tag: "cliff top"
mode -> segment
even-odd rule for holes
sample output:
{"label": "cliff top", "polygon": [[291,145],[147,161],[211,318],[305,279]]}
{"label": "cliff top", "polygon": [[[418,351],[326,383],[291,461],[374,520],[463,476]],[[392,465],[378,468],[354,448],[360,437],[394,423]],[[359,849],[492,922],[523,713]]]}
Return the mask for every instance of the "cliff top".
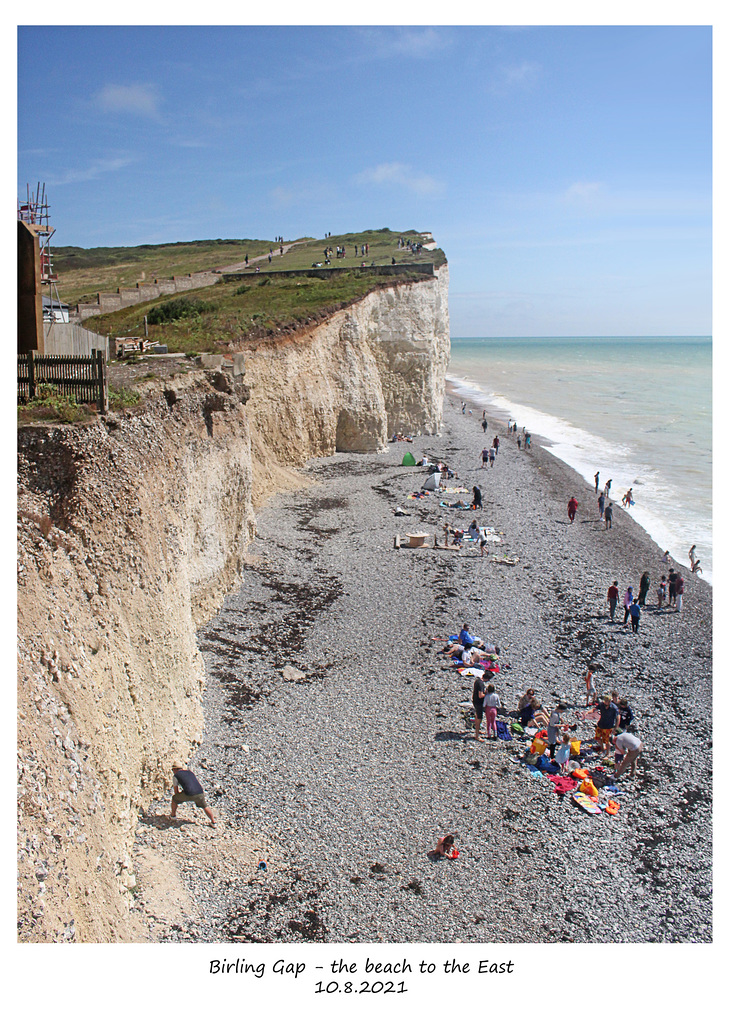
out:
{"label": "cliff top", "polygon": [[[324,246],[345,247],[345,259],[333,260],[331,265],[354,267],[362,263],[362,255],[355,257],[355,246],[369,245],[368,260],[381,265],[395,257],[399,261],[431,262],[438,266],[446,262],[445,253],[437,248],[430,233],[413,231],[397,232],[385,228],[331,236],[327,238],[302,238],[283,242],[284,256],[279,254],[279,242],[259,239],[222,239],[140,245],[131,247],[102,247],[86,249],[72,246],[54,248],[54,268],[58,276],[59,293],[63,301],[72,305],[78,302],[95,301],[98,292],[113,291],[146,282],[204,271],[245,269],[245,257],[249,256],[249,264],[268,267],[268,253],[273,251],[272,268],[280,270],[309,269],[313,263],[324,259]],[[398,248],[398,239],[410,239],[423,245],[419,255]]]}

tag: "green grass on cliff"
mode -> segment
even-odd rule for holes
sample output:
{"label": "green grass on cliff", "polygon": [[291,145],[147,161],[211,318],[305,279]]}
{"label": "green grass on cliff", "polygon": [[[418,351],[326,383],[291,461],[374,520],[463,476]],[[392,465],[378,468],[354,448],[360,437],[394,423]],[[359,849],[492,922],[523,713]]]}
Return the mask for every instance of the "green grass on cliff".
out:
{"label": "green grass on cliff", "polygon": [[[138,283],[151,283],[157,278],[167,278],[207,270],[216,270],[241,264],[249,256],[251,273],[257,265],[263,270],[293,270],[309,268],[316,262],[324,262],[324,247],[345,246],[345,259],[332,258],[331,266],[342,268],[358,268],[363,260],[360,250],[363,244],[369,244],[368,263],[389,264],[394,256],[397,262],[434,263],[439,266],[446,261],[441,249],[423,250],[416,258],[407,250],[397,248],[399,237],[430,242],[415,231],[394,232],[386,228],[344,234],[325,239],[300,238],[281,256],[274,242],[257,239],[223,239],[125,247],[84,249],[76,247],[60,247],[54,250],[54,269],[58,276],[59,293],[63,301],[73,305],[80,301],[95,302],[98,291],[115,291],[121,287],[133,287]],[[270,249],[274,253],[271,264],[267,261]],[[357,258],[354,248],[358,244]]]}
{"label": "green grass on cliff", "polygon": [[[272,340],[305,326],[315,324],[374,290],[418,279],[421,275],[411,272],[379,278],[354,269],[347,273],[326,279],[253,275],[244,280],[224,283],[184,293],[187,303],[181,304],[179,318],[148,325],[148,334],[151,339],[168,345],[169,351],[195,353],[254,347],[263,340]],[[112,336],[140,336],[144,330],[144,316],[163,306],[170,307],[173,303],[166,299],[159,299],[88,319],[83,322],[89,330]],[[196,310],[196,299],[201,301]]]}

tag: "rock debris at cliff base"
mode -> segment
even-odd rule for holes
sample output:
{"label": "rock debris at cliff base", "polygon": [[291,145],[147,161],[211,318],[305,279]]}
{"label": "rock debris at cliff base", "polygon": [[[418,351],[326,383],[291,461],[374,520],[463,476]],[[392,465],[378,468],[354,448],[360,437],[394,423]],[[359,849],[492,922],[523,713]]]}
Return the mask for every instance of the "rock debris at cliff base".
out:
{"label": "rock debris at cliff base", "polygon": [[[166,803],[161,802],[141,824],[136,860],[162,842],[165,863],[175,863],[189,904],[166,923],[158,919],[155,937],[172,941],[351,942],[710,942],[711,936],[711,587],[690,576],[682,616],[645,612],[638,637],[606,619],[605,592],[612,579],[634,584],[645,569],[658,579],[661,552],[621,509],[610,532],[598,521],[593,491],[536,444],[527,456],[504,434],[494,470],[476,469],[483,440],[478,420],[461,420],[459,403],[446,399],[444,436],[393,445],[385,454],[335,456],[310,463],[311,488],[275,498],[261,513],[241,588],[198,636],[207,671],[204,742],[193,763],[220,821],[217,831],[205,829],[202,813],[185,808],[180,846],[164,826]],[[622,782],[619,815],[591,818],[532,778],[513,758],[518,744],[473,742],[461,706],[472,690],[437,653],[441,645],[431,640],[457,630],[465,622],[500,645],[506,669],[494,681],[508,709],[531,684],[546,703],[562,692],[576,708],[584,704],[583,673],[588,660],[600,661],[599,689],[628,695],[647,752],[636,784]],[[514,567],[435,551],[395,551],[392,538],[405,523],[433,534],[445,520],[436,498],[408,503],[406,495],[424,476],[399,464],[408,449],[446,458],[468,486],[478,481],[485,499],[480,522],[504,533],[504,551],[520,559]],[[449,830],[458,833],[459,860],[430,863],[426,852]],[[241,871],[218,874],[215,860],[228,862],[249,835]],[[564,503],[573,492],[581,504],[575,525],[569,528]],[[268,870],[256,871],[256,856],[265,849]],[[408,521],[392,516],[396,504],[407,505]]]}

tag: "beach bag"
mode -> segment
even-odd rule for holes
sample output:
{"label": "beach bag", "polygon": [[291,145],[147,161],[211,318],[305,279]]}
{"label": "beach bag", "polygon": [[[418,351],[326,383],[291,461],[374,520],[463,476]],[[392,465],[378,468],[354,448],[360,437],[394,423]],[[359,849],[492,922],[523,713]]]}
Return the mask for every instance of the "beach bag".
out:
{"label": "beach bag", "polygon": [[525,731],[521,725],[517,722],[513,722],[511,725],[511,728],[514,733],[519,735],[524,733]]}
{"label": "beach bag", "polygon": [[588,777],[588,773],[587,769],[582,768],[578,768],[572,772],[573,777],[580,779],[585,779]]}
{"label": "beach bag", "polygon": [[525,760],[528,765],[536,766],[538,759],[539,755],[531,753],[529,753],[525,756]]}
{"label": "beach bag", "polygon": [[570,753],[572,757],[577,757],[580,753],[580,749],[581,741],[576,739],[570,742]]}
{"label": "beach bag", "polygon": [[530,750],[531,753],[541,755],[544,753],[547,748],[545,743],[540,739],[536,737],[533,741]]}
{"label": "beach bag", "polygon": [[589,778],[584,778],[579,788],[579,792],[585,793],[587,795],[592,799],[598,799],[598,790]]}

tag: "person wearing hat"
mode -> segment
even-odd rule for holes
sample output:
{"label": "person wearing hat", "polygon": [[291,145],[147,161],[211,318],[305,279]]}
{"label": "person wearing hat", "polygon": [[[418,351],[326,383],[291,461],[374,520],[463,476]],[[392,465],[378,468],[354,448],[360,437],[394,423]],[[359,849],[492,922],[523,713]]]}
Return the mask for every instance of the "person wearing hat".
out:
{"label": "person wearing hat", "polygon": [[618,707],[613,703],[608,695],[604,695],[601,699],[599,706],[599,719],[596,725],[595,738],[599,745],[600,752],[607,754],[610,753],[611,734],[618,717]]}
{"label": "person wearing hat", "polygon": [[176,817],[177,808],[179,803],[192,801],[205,812],[211,823],[211,827],[215,827],[216,823],[212,813],[206,802],[203,787],[193,772],[181,766],[178,762],[174,762],[172,766],[175,781],[170,813],[172,818]]}

